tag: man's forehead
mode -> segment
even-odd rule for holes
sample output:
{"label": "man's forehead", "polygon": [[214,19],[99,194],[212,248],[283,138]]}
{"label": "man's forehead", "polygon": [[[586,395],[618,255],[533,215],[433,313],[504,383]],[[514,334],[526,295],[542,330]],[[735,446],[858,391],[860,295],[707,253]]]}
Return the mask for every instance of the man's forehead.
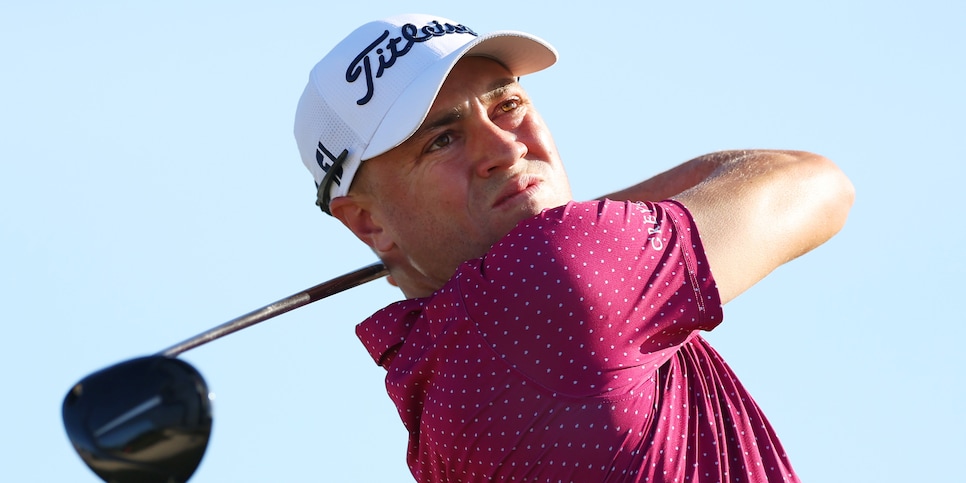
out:
{"label": "man's forehead", "polygon": [[444,111],[462,107],[471,99],[478,99],[486,103],[503,95],[508,88],[518,85],[518,79],[502,64],[492,59],[484,57],[466,57],[459,62],[444,82],[430,110],[430,116],[435,112]]}
{"label": "man's forehead", "polygon": [[518,78],[510,70],[497,60],[483,56],[468,56],[457,62],[445,79],[440,89],[439,96],[443,96],[448,91],[463,89],[473,89],[484,92],[498,88],[509,83],[515,83]]}

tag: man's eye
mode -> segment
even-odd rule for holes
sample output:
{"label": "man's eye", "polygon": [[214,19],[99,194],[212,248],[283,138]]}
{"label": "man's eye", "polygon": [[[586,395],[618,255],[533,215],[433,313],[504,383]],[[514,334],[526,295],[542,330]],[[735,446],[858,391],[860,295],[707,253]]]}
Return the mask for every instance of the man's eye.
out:
{"label": "man's eye", "polygon": [[434,139],[427,151],[430,152],[440,149],[449,145],[452,141],[451,134],[442,134]]}
{"label": "man's eye", "polygon": [[501,110],[504,112],[509,112],[519,107],[520,103],[518,99],[509,99],[501,104]]}

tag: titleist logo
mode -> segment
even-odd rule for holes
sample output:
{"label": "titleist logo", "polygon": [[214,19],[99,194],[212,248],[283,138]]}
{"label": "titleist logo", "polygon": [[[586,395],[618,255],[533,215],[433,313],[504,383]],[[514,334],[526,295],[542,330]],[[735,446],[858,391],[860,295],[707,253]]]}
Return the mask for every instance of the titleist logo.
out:
{"label": "titleist logo", "polygon": [[[420,29],[413,24],[406,24],[401,27],[399,36],[390,38],[390,31],[387,30],[355,57],[346,70],[346,80],[351,83],[364,76],[366,84],[366,92],[364,96],[356,101],[358,105],[365,105],[370,101],[374,93],[374,79],[381,77],[386,70],[392,67],[399,58],[405,56],[416,43],[425,42],[433,38],[451,34],[467,34],[478,36],[475,32],[461,24],[453,25],[447,23],[441,24],[437,21],[433,21]],[[378,68],[373,75],[373,62],[378,62]]]}

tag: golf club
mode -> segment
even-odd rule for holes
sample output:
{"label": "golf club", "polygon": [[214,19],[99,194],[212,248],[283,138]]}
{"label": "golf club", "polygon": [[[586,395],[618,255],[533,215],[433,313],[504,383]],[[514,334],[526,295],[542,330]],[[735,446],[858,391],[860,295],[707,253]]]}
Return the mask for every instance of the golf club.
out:
{"label": "golf club", "polygon": [[156,354],[133,359],[106,368],[89,375],[73,386],[64,399],[62,413],[67,435],[80,457],[100,478],[109,483],[185,483],[198,467],[207,447],[212,425],[212,415],[207,384],[200,373],[190,364],[175,357],[181,353],[300,307],[387,275],[388,271],[382,263],[374,263],[295,294],[222,324],[172,346]]}

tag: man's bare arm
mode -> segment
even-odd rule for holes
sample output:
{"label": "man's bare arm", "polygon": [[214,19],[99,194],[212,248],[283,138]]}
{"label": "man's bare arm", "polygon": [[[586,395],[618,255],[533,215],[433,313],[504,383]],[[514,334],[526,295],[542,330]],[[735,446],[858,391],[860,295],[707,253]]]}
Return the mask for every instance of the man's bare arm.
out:
{"label": "man's bare arm", "polygon": [[621,201],[659,201],[668,199],[696,185],[707,178],[717,167],[748,151],[723,151],[709,154],[693,159],[652,177],[637,184],[605,196],[605,198]]}
{"label": "man's bare arm", "polygon": [[819,246],[840,230],[844,224],[854,198],[853,185],[837,166],[823,156],[797,151],[752,150],[714,153],[691,160],[634,186],[611,194],[609,198],[618,200],[653,201],[674,198],[688,207],[695,219],[723,302],[729,301],[756,283],[777,267]]}

